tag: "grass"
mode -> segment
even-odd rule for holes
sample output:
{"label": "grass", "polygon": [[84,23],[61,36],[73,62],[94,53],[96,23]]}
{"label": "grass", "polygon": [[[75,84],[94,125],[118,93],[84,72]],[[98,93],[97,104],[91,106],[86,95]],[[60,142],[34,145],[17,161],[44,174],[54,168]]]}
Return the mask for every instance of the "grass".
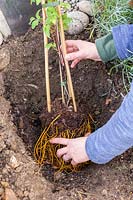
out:
{"label": "grass", "polygon": [[94,4],[93,11],[94,9],[95,26],[98,31],[99,35],[101,36],[106,34],[110,32],[111,32],[111,28],[115,26],[120,24],[124,24],[133,23],[133,10],[129,5],[127,0],[111,0],[113,1],[107,0],[96,0],[95,2],[94,0]]}
{"label": "grass", "polygon": [[[97,32],[97,36],[100,37],[109,33],[110,31],[111,33],[111,28],[117,25],[124,24],[129,24],[133,23],[133,8],[130,7],[127,0],[93,0],[94,5],[93,9],[94,13],[94,26]],[[129,58],[124,60],[125,61],[115,60],[112,64],[112,69],[121,70],[122,72],[122,77],[124,86],[126,90],[127,91],[128,91],[128,87],[130,83],[133,78],[133,56]],[[126,76],[126,80],[125,78]]]}
{"label": "grass", "polygon": [[112,70],[113,71],[115,70],[116,72],[121,71],[123,83],[124,87],[126,91],[127,92],[128,92],[130,85],[130,84],[133,79],[133,56],[131,57],[130,57],[122,61],[121,61],[117,59],[116,60],[112,62],[112,68],[110,70],[109,74],[112,74]]}

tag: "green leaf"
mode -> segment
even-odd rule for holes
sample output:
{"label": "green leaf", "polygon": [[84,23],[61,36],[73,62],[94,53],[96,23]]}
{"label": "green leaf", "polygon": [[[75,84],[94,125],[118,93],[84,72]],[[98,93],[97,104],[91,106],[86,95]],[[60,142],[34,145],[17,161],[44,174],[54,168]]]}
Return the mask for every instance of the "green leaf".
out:
{"label": "green leaf", "polygon": [[52,48],[56,48],[56,44],[54,43],[47,43],[49,44],[45,45],[45,48],[49,49]]}
{"label": "green leaf", "polygon": [[69,25],[72,21],[72,18],[68,17],[67,14],[68,13],[64,13],[62,16],[63,23],[64,29],[65,30],[67,30],[69,26]]}
{"label": "green leaf", "polygon": [[54,24],[56,24],[57,18],[57,16],[53,16],[51,19],[51,23]]}
{"label": "green leaf", "polygon": [[37,19],[33,21],[31,25],[32,29],[34,29],[38,26],[39,22],[38,19]]}
{"label": "green leaf", "polygon": [[52,15],[55,14],[53,15],[58,15],[58,14],[55,7],[48,7],[46,11],[48,15]]}
{"label": "green leaf", "polygon": [[43,30],[47,37],[50,38],[50,26],[49,25],[45,25],[44,27],[43,25]]}
{"label": "green leaf", "polygon": [[61,2],[60,4],[62,8],[65,8],[63,9],[67,10],[71,7],[69,3]]}
{"label": "green leaf", "polygon": [[36,5],[39,5],[41,2],[41,0],[36,0]]}
{"label": "green leaf", "polygon": [[40,18],[40,13],[41,9],[39,9],[36,13],[36,15],[35,15],[37,19],[39,19],[40,21],[41,16]]}
{"label": "green leaf", "polygon": [[30,23],[30,26],[35,19],[35,17],[31,17],[30,20],[29,25]]}
{"label": "green leaf", "polygon": [[46,9],[47,21],[46,19],[47,23],[47,24],[52,25],[52,24],[56,24],[56,22],[58,18],[58,13],[55,7],[49,7]]}

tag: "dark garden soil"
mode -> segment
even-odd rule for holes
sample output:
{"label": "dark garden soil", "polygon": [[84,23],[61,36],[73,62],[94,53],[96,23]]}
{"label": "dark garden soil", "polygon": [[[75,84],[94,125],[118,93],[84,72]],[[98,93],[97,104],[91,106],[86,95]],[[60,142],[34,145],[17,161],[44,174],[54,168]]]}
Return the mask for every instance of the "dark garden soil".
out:
{"label": "dark garden soil", "polygon": [[[44,67],[43,38],[40,30],[30,31],[24,36],[15,39],[11,38],[4,46],[10,50],[11,58],[10,64],[4,73],[5,98],[11,103],[11,112],[13,117],[13,121],[17,128],[17,133],[23,141],[28,154],[33,158],[33,148],[41,132],[41,123],[39,118],[46,106],[45,82]],[[70,200],[68,199],[81,200],[129,200],[133,199],[133,168],[132,151],[129,150],[106,165],[98,165],[91,163],[83,168],[80,172],[68,173],[60,173],[54,177],[55,170],[49,165],[45,165],[41,170],[41,174],[47,181],[51,183],[50,187],[50,192],[46,190],[45,193],[49,192],[47,199]],[[86,116],[91,115],[94,121],[92,125],[93,130],[104,125],[119,106],[125,93],[121,77],[121,74],[108,75],[109,69],[109,64],[105,65],[100,62],[88,61],[83,61],[78,64],[77,68],[71,69],[72,78],[74,87],[78,110]],[[58,63],[58,57],[54,51],[51,51],[49,57],[49,61],[51,92],[52,101],[61,97],[59,76]],[[78,36],[74,36],[75,39],[79,38],[88,40],[88,32],[86,31]],[[73,118],[71,123],[75,126],[77,126],[77,120]],[[33,199],[28,196],[20,199],[27,200]],[[43,112],[45,120],[48,120],[48,115]],[[35,200],[42,200],[39,198]],[[50,116],[50,121],[52,117]]]}

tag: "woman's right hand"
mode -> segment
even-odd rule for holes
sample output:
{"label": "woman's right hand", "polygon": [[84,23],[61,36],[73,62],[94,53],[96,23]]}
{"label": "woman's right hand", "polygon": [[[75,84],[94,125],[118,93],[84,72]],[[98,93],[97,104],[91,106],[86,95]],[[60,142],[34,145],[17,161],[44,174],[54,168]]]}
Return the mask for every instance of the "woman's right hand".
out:
{"label": "woman's right hand", "polygon": [[90,59],[96,61],[101,61],[101,59],[98,53],[95,43],[93,43],[81,40],[66,40],[66,47],[67,53],[65,59],[68,61],[72,61],[71,66],[73,69],[76,65],[76,64],[80,62],[81,60],[86,59]]}

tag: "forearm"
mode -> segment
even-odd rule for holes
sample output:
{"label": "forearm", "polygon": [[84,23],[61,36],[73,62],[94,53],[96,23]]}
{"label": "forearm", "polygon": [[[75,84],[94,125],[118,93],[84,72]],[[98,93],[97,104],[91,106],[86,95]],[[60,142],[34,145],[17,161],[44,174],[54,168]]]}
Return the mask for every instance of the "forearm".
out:
{"label": "forearm", "polygon": [[100,57],[103,62],[107,62],[114,59],[118,57],[117,54],[115,47],[112,33],[110,33],[96,40],[95,42],[98,53]]}
{"label": "forearm", "polygon": [[87,138],[86,145],[86,151],[90,160],[91,160],[96,163],[102,164],[106,163],[118,155],[122,154],[125,151],[133,145],[133,82],[132,85],[131,89],[129,93],[125,98],[121,106],[120,107],[117,111],[105,125],[93,133]]}
{"label": "forearm", "polygon": [[114,59],[118,57],[119,59],[123,60],[133,55],[133,24],[129,24],[131,25],[122,25],[116,26],[112,28],[112,33],[111,33],[100,38],[95,41],[95,42],[99,55],[103,62],[106,62]]}

